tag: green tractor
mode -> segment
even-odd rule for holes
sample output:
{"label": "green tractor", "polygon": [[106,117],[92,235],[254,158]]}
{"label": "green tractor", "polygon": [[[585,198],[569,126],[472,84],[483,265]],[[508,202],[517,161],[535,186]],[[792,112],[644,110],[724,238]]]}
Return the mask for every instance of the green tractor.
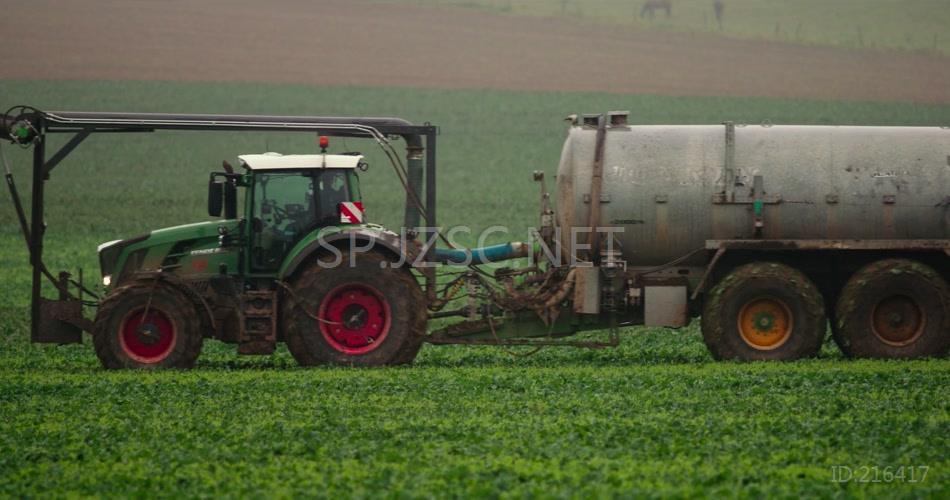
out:
{"label": "green tractor", "polygon": [[[95,351],[105,368],[186,368],[194,366],[206,337],[237,344],[241,354],[269,354],[283,341],[301,364],[385,365],[411,362],[426,336],[428,295],[434,294],[435,270],[419,263],[434,252],[421,244],[415,229],[396,233],[365,220],[358,175],[368,167],[360,153],[329,154],[329,136],[374,139],[393,165],[407,193],[406,228],[418,228],[422,214],[431,227],[435,219],[435,142],[437,129],[430,125],[415,125],[400,119],[238,115],[188,115],[42,111],[19,106],[0,116],[0,136],[33,151],[32,207],[28,221],[9,167],[6,179],[30,253],[33,270],[31,341],[62,344],[81,342],[83,330],[92,334]],[[103,284],[101,296],[65,271],[54,277],[42,261],[44,186],[54,168],[88,137],[99,133],[152,132],[163,130],[265,132],[302,132],[320,136],[320,154],[283,155],[272,153],[241,156],[239,172],[225,162],[221,171],[211,173],[208,186],[208,213],[221,219],[156,230],[137,237],[103,243],[98,249]],[[47,158],[46,148],[53,134],[72,134],[68,141]],[[59,299],[48,299],[41,294],[44,275],[58,289]],[[392,145],[394,138],[406,141],[406,155],[401,159]],[[93,322],[83,315],[84,306],[98,307]]]}
{"label": "green tractor", "polygon": [[[404,238],[364,219],[358,172],[366,167],[361,154],[320,154],[308,155],[259,154],[239,157],[245,172],[235,173],[231,168],[211,174],[208,198],[209,215],[224,219],[157,230],[139,237],[106,243],[98,248],[106,294],[97,312],[93,337],[97,356],[108,369],[153,366],[189,368],[196,362],[205,336],[236,343],[241,354],[270,354],[278,341],[285,341],[296,360],[305,366],[324,362],[369,365],[411,362],[420,347],[425,332],[426,312],[421,289],[408,266],[396,266],[405,252]],[[243,213],[238,215],[238,198],[243,198]]]}

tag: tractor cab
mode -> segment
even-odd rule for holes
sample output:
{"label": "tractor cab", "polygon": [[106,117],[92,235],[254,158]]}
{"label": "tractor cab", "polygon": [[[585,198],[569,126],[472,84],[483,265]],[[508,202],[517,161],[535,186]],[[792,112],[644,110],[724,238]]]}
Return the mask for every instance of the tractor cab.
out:
{"label": "tractor cab", "polygon": [[241,165],[247,169],[248,192],[245,201],[251,235],[250,267],[253,272],[275,271],[296,243],[311,232],[325,226],[363,223],[363,214],[357,169],[366,169],[362,154],[348,154],[282,155],[275,153],[240,156]]}

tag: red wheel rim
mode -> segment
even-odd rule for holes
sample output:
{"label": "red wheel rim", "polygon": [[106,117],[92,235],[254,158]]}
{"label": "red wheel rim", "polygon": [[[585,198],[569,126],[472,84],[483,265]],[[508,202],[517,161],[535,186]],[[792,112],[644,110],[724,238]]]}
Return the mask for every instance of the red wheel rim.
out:
{"label": "red wheel rim", "polygon": [[319,322],[320,331],[325,339],[335,350],[350,355],[364,354],[373,351],[381,345],[389,332],[391,321],[391,310],[388,302],[375,287],[364,284],[348,284],[336,287],[327,294],[320,307],[318,317],[324,320]]}
{"label": "red wheel rim", "polygon": [[130,358],[140,363],[147,364],[154,364],[159,363],[168,357],[175,347],[177,340],[177,331],[173,322],[165,312],[152,307],[145,316],[145,307],[129,312],[121,323],[119,340],[123,352]]}

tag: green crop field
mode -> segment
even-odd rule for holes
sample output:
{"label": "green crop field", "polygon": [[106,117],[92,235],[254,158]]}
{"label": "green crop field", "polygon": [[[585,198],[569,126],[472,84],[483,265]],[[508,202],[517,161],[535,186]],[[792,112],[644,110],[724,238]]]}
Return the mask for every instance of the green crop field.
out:
{"label": "green crop field", "polygon": [[[836,359],[780,364],[709,363],[695,330],[680,333],[650,332],[637,335],[614,351],[547,350],[527,359],[513,359],[491,348],[426,347],[415,366],[390,369],[297,369],[285,352],[273,359],[235,359],[230,350],[213,347],[195,371],[183,373],[103,373],[86,348],[31,350],[18,344],[5,347],[0,374],[0,496],[136,496],[358,496],[421,497],[441,495],[526,497],[659,496],[907,496],[946,498],[948,491],[948,367],[946,362],[847,362]],[[914,467],[918,483],[904,482],[839,484],[832,481],[831,466]]]}
{"label": "green crop field", "polygon": [[376,0],[390,2],[404,2],[464,7],[516,15],[559,17],[593,23],[603,23],[642,28],[668,29],[682,32],[713,33],[731,37],[855,48],[950,53],[950,36],[945,29],[950,20],[950,8],[945,0],[724,0],[722,27],[716,22],[712,0],[672,0],[672,16],[667,18],[662,10],[657,10],[654,17],[639,17],[644,0]]}
{"label": "green crop field", "polygon": [[[208,340],[196,370],[190,372],[120,373],[101,371],[90,346],[35,346],[28,343],[28,257],[10,205],[0,210],[0,279],[6,286],[0,308],[0,497],[132,496],[367,496],[414,497],[458,495],[521,497],[658,496],[841,496],[948,497],[950,486],[950,360],[902,362],[846,361],[829,341],[819,359],[790,363],[713,363],[695,325],[681,330],[625,329],[621,347],[607,350],[546,349],[531,357],[517,357],[495,348],[426,346],[413,366],[386,369],[298,368],[284,348],[273,357],[237,357],[232,347]],[[467,224],[476,231],[495,224],[509,225],[512,239],[521,239],[535,219],[539,200],[531,171],[555,172],[567,113],[630,109],[635,123],[716,123],[727,119],[739,122],[950,125],[950,106],[725,98],[682,98],[601,94],[346,88],[225,84],[0,81],[2,106],[24,103],[48,109],[343,115],[394,115],[442,126],[439,142],[439,214],[444,225]],[[47,263],[52,270],[84,268],[88,279],[97,280],[95,246],[102,241],[139,234],[148,229],[204,219],[206,173],[239,154],[266,151],[313,152],[313,137],[274,134],[168,133],[93,137],[53,173],[47,196]],[[401,189],[374,144],[352,140],[332,148],[367,151],[372,167],[363,177],[370,219],[398,227]],[[29,193],[29,152],[3,144],[22,192]],[[833,482],[832,467],[877,470],[877,482]]]}

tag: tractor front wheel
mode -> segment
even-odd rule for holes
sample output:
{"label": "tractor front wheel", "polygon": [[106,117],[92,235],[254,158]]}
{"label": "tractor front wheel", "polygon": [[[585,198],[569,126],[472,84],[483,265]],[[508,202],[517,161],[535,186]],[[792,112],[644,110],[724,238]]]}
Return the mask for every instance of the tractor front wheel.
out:
{"label": "tractor front wheel", "polygon": [[334,260],[332,256],[315,262],[291,283],[293,293],[285,300],[282,315],[282,328],[288,348],[299,364],[307,366],[323,363],[362,366],[392,365],[412,362],[421,346],[425,329],[426,313],[421,290],[408,270],[392,267],[384,256],[372,252],[355,254],[352,266],[349,253],[344,251],[336,266],[329,268],[327,262]]}
{"label": "tractor front wheel", "polygon": [[96,318],[93,341],[96,353],[103,366],[108,369],[137,368],[192,368],[201,351],[202,339],[198,314],[193,304],[178,290],[168,285],[147,280],[123,286],[115,290],[100,304]]}

